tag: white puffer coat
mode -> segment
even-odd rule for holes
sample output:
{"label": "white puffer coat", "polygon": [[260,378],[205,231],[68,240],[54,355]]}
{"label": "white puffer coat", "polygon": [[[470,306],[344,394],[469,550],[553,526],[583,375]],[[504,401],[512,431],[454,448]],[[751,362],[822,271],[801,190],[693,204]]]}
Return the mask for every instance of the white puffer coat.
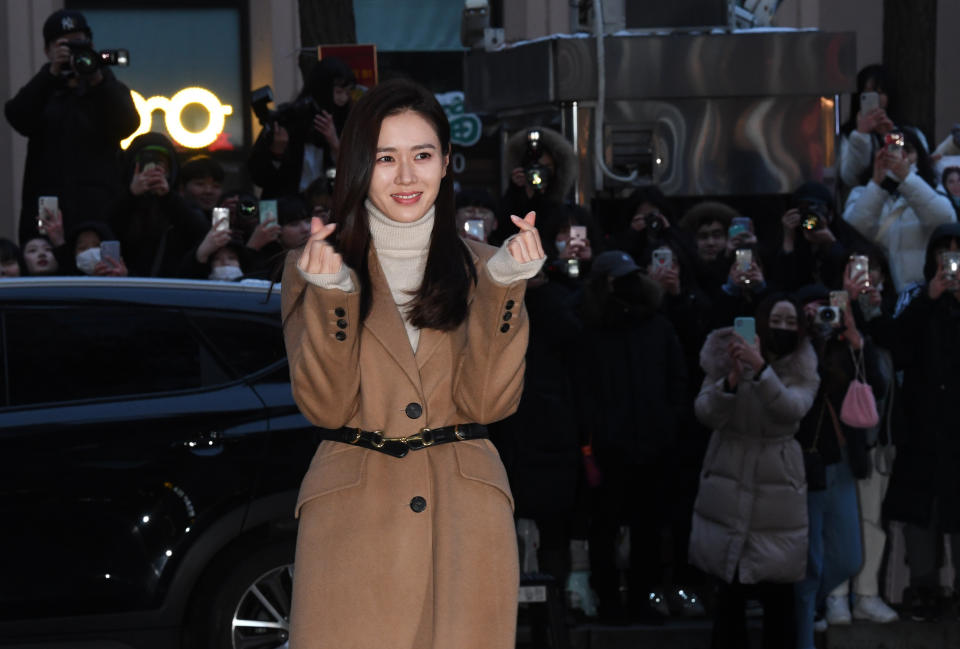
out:
{"label": "white puffer coat", "polygon": [[808,341],[803,339],[796,351],[771,363],[757,378],[745,374],[734,393],[724,391],[724,380],[731,367],[727,349],[733,331],[729,327],[711,332],[701,351],[701,365],[707,375],[695,403],[697,419],[714,429],[703,463],[693,517],[689,554],[691,564],[730,583],[737,575],[741,583],[800,581],[805,575],[808,540],[807,490],[801,447],[793,437],[814,400],[819,384],[816,354]]}

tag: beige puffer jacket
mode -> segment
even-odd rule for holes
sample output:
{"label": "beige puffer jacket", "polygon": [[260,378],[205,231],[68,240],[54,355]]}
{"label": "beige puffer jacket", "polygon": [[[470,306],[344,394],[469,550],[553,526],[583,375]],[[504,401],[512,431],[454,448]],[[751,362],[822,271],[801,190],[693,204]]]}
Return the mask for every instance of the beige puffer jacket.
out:
{"label": "beige puffer jacket", "polygon": [[742,378],[735,393],[724,391],[724,380],[731,366],[727,349],[732,333],[730,327],[711,332],[701,352],[701,364],[706,376],[694,406],[698,420],[714,429],[703,464],[693,517],[688,560],[695,566],[730,583],[736,575],[742,583],[799,581],[805,576],[808,540],[807,491],[801,447],[793,437],[814,400],[819,384],[816,355],[808,340],[802,340],[796,352],[772,362],[755,380],[750,374]]}

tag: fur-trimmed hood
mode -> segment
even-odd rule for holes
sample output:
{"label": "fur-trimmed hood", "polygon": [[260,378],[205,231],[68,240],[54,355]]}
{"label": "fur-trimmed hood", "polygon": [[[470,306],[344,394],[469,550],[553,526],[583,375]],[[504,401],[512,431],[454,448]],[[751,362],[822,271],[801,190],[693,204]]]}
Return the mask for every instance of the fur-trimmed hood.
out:
{"label": "fur-trimmed hood", "polygon": [[[707,377],[715,380],[728,374],[732,366],[727,349],[734,335],[732,326],[713,330],[708,336],[701,350],[700,357],[700,364]],[[816,375],[818,364],[816,353],[809,339],[805,337],[800,340],[795,351],[770,363],[777,375],[783,377],[791,375],[796,376],[807,376]]]}
{"label": "fur-trimmed hood", "polygon": [[[545,197],[558,202],[563,202],[573,186],[577,171],[577,158],[576,153],[571,144],[558,132],[545,127],[534,127],[541,132],[543,148],[553,157],[555,168],[555,177],[548,183],[544,193]],[[520,131],[512,135],[507,142],[506,157],[506,169],[513,169],[521,165],[526,149],[526,138],[528,131],[533,129],[529,128]]]}

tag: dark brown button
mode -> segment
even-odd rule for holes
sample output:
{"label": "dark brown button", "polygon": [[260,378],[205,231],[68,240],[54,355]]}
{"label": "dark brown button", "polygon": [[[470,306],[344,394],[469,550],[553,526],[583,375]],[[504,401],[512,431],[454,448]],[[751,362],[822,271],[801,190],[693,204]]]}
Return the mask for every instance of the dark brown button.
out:
{"label": "dark brown button", "polygon": [[504,333],[508,332],[510,328],[510,324],[505,323],[500,327],[500,331]]}
{"label": "dark brown button", "polygon": [[410,402],[405,408],[405,413],[409,418],[414,419],[419,418],[422,414],[422,406],[415,402]]}
{"label": "dark brown button", "polygon": [[347,328],[348,324],[346,320],[344,319],[339,319],[336,324],[338,328],[343,329]]}
{"label": "dark brown button", "polygon": [[427,504],[425,499],[420,496],[415,496],[410,502],[410,509],[416,513],[422,513],[426,508]]}
{"label": "dark brown button", "polygon": [[341,331],[337,331],[335,334],[335,338],[339,341],[344,341],[347,337],[345,332]]}
{"label": "dark brown button", "polygon": [[505,305],[506,310],[510,310],[514,307],[515,303],[513,300],[508,300]]}
{"label": "dark brown button", "polygon": [[509,321],[512,317],[512,312],[508,312],[510,311],[504,313],[503,318],[504,321]]}
{"label": "dark brown button", "polygon": [[346,313],[345,309],[341,307],[337,307],[334,311],[335,315],[339,318],[345,317]]}

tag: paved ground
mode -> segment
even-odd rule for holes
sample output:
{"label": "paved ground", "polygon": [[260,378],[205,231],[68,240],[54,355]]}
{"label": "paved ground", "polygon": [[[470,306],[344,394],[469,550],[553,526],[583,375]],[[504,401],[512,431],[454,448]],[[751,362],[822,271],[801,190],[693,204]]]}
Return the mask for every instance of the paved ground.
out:
{"label": "paved ground", "polygon": [[[903,621],[885,625],[859,623],[844,627],[832,627],[824,634],[818,635],[817,641],[819,649],[960,649],[960,621],[953,620],[936,623],[919,623]],[[672,620],[662,627],[608,627],[596,625],[583,625],[570,629],[570,649],[709,649],[711,621],[707,620]],[[521,624],[518,649],[544,649],[551,644],[536,645],[530,642],[530,628]],[[760,625],[754,621],[752,646],[756,649],[760,647]]]}

